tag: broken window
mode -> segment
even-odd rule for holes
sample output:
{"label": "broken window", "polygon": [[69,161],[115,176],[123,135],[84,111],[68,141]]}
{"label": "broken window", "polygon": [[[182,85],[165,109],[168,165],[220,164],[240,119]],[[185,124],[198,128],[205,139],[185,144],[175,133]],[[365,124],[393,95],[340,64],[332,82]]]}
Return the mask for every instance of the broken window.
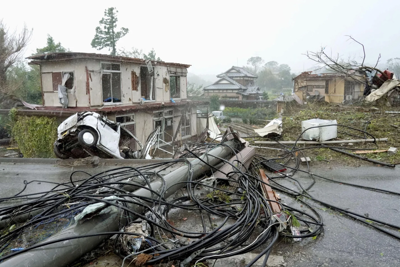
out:
{"label": "broken window", "polygon": [[121,81],[120,64],[104,63],[101,64],[102,70],[102,84],[103,102],[121,102]]}
{"label": "broken window", "polygon": [[58,89],[58,85],[62,85],[66,87],[68,89],[72,89],[74,85],[74,73],[72,72],[53,72],[52,75],[52,79],[53,91],[57,91]]}
{"label": "broken window", "polygon": [[181,135],[182,137],[186,136],[190,136],[191,134],[191,112],[189,109],[187,112],[183,111],[181,125]]}
{"label": "broken window", "polygon": [[152,76],[150,74],[148,70],[148,69],[147,65],[146,67],[141,67],[140,70],[140,76],[141,94],[142,98],[143,98],[146,100],[154,100],[155,98],[155,90],[152,90],[153,82]]}
{"label": "broken window", "polygon": [[131,87],[133,91],[138,91],[138,76],[137,76],[135,71],[131,71]]}
{"label": "broken window", "polygon": [[171,98],[180,98],[180,76],[170,76],[170,86]]}
{"label": "broken window", "polygon": [[[123,127],[129,131],[134,135],[136,134],[135,131],[135,121],[134,114],[130,114],[126,115],[116,116],[116,122],[119,122],[121,126],[122,127]],[[132,138],[130,138],[126,140],[123,140],[124,144],[120,144],[120,146],[126,146],[133,150],[136,150],[136,141]]]}
{"label": "broken window", "polygon": [[160,133],[159,138],[165,142],[171,142],[173,138],[174,133],[173,132],[173,110],[171,109],[172,110],[156,111],[154,113],[154,129],[155,129],[160,126]]}

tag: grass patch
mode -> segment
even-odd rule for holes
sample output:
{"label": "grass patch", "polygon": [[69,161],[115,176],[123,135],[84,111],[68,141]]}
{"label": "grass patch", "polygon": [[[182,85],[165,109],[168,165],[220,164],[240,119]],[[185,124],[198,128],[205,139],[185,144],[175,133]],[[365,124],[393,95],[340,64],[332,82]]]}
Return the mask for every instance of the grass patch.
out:
{"label": "grass patch", "polygon": [[[283,124],[283,132],[280,140],[290,141],[294,141],[298,139],[301,132],[301,121],[318,118],[329,120],[337,120],[338,124],[352,127],[361,130],[365,130],[376,138],[388,138],[388,142],[367,143],[354,143],[353,145],[335,144],[335,147],[345,150],[347,148],[361,149],[387,149],[390,147],[395,147],[400,148],[400,117],[398,114],[388,114],[384,112],[390,109],[381,105],[379,108],[363,106],[349,106],[335,105],[327,103],[312,103],[308,105],[286,108],[282,118]],[[327,162],[332,163],[336,163],[353,166],[359,166],[364,161],[324,148],[318,149],[306,149],[299,152],[300,156],[308,156],[316,163],[326,164]],[[371,138],[363,133],[358,131],[338,126],[338,133],[337,140],[347,140]],[[395,164],[400,163],[400,153],[392,154],[382,153],[375,153],[363,154],[362,156],[388,163]],[[279,152],[275,152],[268,150],[259,149],[257,153],[266,154],[271,157],[279,155]],[[301,145],[297,145],[298,148],[306,148],[311,146]],[[264,138],[258,138],[257,140],[267,140]],[[289,150],[293,145],[288,145]],[[389,110],[395,110],[393,107]],[[352,152],[352,150],[345,151]]]}

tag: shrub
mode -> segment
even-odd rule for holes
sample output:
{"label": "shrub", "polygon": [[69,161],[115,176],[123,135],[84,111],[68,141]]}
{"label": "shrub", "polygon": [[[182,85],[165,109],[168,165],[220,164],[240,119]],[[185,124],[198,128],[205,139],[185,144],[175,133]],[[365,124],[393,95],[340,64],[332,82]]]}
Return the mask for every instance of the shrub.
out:
{"label": "shrub", "polygon": [[58,125],[55,118],[44,117],[40,117],[16,116],[13,122],[12,133],[12,138],[17,144],[21,153],[26,157],[31,158],[33,157],[42,158],[54,157],[53,148],[54,141],[56,140],[57,134],[57,127]]}
{"label": "shrub", "polygon": [[225,117],[222,122],[225,123],[231,123],[232,121],[233,120],[229,117]]}
{"label": "shrub", "polygon": [[274,109],[260,108],[253,109],[249,108],[245,109],[246,108],[228,107],[224,109],[224,115],[226,116],[233,117],[242,118],[243,122],[245,123],[256,124],[262,122],[260,123],[265,123],[265,121],[263,120],[272,119],[276,117],[276,112]]}

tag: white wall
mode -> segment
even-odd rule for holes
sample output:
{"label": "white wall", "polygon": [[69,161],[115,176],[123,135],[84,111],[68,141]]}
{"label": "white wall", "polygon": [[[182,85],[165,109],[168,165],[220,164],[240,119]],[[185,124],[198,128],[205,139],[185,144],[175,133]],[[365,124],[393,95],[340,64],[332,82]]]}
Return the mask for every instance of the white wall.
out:
{"label": "white wall", "polygon": [[146,141],[148,136],[154,129],[153,113],[140,112],[136,112],[135,115],[136,136],[143,145],[145,141]]}
{"label": "white wall", "polygon": [[[76,100],[69,92],[69,107],[94,107],[103,106],[102,85],[102,76],[101,63],[111,63],[108,61],[94,59],[88,60],[72,60],[56,62],[44,62],[42,65],[42,89],[44,93],[45,106],[56,106],[60,107],[57,91],[53,91],[51,72],[74,72],[74,85],[76,89]],[[131,104],[140,103],[141,93],[140,70],[141,64],[121,63],[121,103],[115,103],[116,105],[125,104]],[[168,70],[166,66],[160,66],[154,65],[155,81],[155,102],[170,102],[170,90],[165,91],[165,85],[162,79],[166,78],[169,80]],[[187,81],[186,77],[180,77],[181,95],[181,99],[187,99]],[[131,72],[134,71],[138,77],[138,91],[132,91]],[[86,94],[86,75],[86,66],[90,75],[89,80],[89,89],[90,95]]]}
{"label": "white wall", "polygon": [[84,107],[89,105],[89,95],[86,94],[86,81],[85,62],[76,60],[72,65],[70,61],[52,62],[48,62],[47,64],[43,64],[41,68],[42,74],[42,89],[44,93],[44,105],[49,106],[62,106],[59,102],[58,95],[58,91],[53,91],[52,78],[52,72],[74,72],[74,85],[76,89],[76,100],[71,94],[72,90],[68,90],[69,103],[68,107]]}

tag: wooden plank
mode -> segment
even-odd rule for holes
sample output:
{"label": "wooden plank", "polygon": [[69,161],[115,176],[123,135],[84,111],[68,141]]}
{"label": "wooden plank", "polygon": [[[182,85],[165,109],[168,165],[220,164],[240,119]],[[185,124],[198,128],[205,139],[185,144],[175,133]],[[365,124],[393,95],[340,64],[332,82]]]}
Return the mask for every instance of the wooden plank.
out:
{"label": "wooden plank", "polygon": [[274,214],[280,213],[281,212],[281,208],[279,204],[273,201],[279,201],[279,199],[275,193],[269,185],[269,180],[265,173],[266,172],[262,169],[258,170],[260,171],[261,177],[264,183],[262,184],[262,188],[264,195],[267,199],[272,200],[272,201],[269,201],[269,203]]}
{"label": "wooden plank", "polygon": [[381,153],[389,151],[386,149],[387,150],[383,149],[385,150],[358,150],[352,153],[357,154],[364,154],[377,153]]}

